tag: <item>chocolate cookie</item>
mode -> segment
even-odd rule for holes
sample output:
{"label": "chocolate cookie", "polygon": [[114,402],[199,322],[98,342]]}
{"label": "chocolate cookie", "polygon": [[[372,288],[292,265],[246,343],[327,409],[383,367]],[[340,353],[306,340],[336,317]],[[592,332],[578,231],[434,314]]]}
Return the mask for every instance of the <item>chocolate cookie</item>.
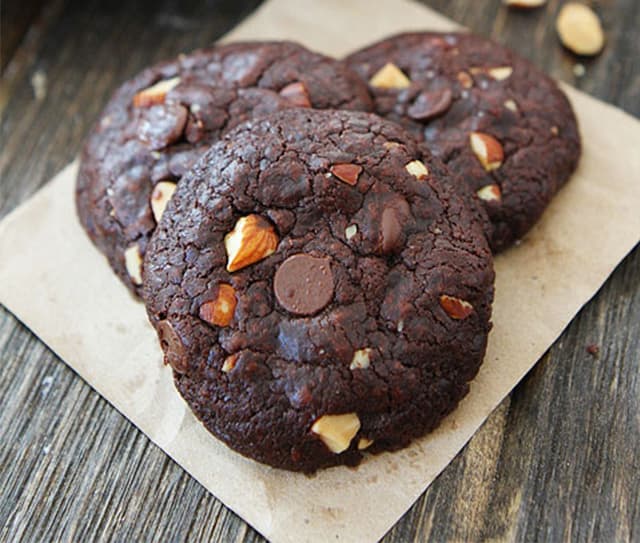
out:
{"label": "chocolate cookie", "polygon": [[494,227],[491,244],[495,252],[503,249],[525,234],[538,219],[553,196],[566,181],[577,165],[581,147],[575,116],[566,97],[554,82],[532,64],[509,50],[489,40],[470,34],[413,33],[397,35],[354,53],[345,61],[367,81],[374,98],[377,113],[402,125],[424,141],[430,150],[465,180],[484,204]]}
{"label": "chocolate cookie", "polygon": [[182,180],[149,245],[144,264],[144,297],[150,318],[157,330],[167,362],[173,367],[176,387],[210,432],[244,455],[276,467],[307,472],[337,464],[357,465],[365,450],[372,453],[404,447],[413,439],[435,428],[463,397],[482,360],[489,330],[494,277],[490,250],[480,224],[446,180],[447,171],[441,162],[425,153],[400,126],[366,113],[296,109],[281,112],[238,126],[213,147]]}
{"label": "chocolate cookie", "polygon": [[141,263],[149,239],[180,178],[224,131],[255,116],[291,107],[302,107],[371,110],[371,102],[365,85],[342,63],[312,52],[297,44],[288,42],[256,42],[230,44],[199,50],[147,69],[123,85],[109,102],[89,137],[83,151],[77,183],[77,208],[81,221],[94,243],[107,257],[113,269],[134,293],[141,293]]}

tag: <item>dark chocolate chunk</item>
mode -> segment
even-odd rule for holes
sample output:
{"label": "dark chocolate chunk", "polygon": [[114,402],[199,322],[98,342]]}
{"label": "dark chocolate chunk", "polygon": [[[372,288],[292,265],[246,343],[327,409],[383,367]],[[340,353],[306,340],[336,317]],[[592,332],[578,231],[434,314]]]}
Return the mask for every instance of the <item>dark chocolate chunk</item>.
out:
{"label": "dark chocolate chunk", "polygon": [[443,114],[447,111],[451,104],[453,95],[449,87],[437,90],[421,92],[411,106],[407,110],[408,115],[412,118],[421,121],[425,121]]}
{"label": "dark chocolate chunk", "polygon": [[410,214],[410,209],[408,203],[401,197],[396,197],[388,202],[384,207],[382,212],[380,224],[381,234],[381,245],[382,253],[391,253],[401,249],[404,241],[403,230],[408,218]]}

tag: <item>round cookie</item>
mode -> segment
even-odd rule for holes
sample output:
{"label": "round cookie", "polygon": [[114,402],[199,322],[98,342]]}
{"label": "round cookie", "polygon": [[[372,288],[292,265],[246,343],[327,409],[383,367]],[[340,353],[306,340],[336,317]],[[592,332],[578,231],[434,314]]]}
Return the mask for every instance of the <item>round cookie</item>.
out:
{"label": "round cookie", "polygon": [[400,126],[365,112],[287,110],[238,126],[214,146],[182,180],[149,245],[144,266],[144,299],[179,391],[208,429],[231,447],[250,458],[281,468],[307,472],[337,464],[357,465],[364,451],[375,453],[399,448],[436,427],[465,394],[483,359],[489,330],[494,278],[491,253],[480,222],[446,180],[447,171],[440,161],[426,154]]}
{"label": "round cookie", "polygon": [[343,63],[312,52],[292,42],[250,42],[216,46],[195,51],[147,69],[120,87],[104,110],[89,137],[83,150],[77,182],[77,210],[82,223],[94,243],[107,257],[115,272],[135,294],[141,293],[141,263],[149,239],[180,178],[224,131],[250,118],[289,107],[302,107],[371,110],[371,102],[365,85]]}
{"label": "round cookie", "polygon": [[425,142],[429,149],[447,164],[452,172],[465,180],[485,206],[494,227],[490,242],[494,251],[502,250],[523,236],[539,218],[553,196],[571,175],[577,165],[581,148],[576,119],[567,98],[554,82],[531,63],[492,41],[467,33],[411,33],[394,36],[350,55],[345,61],[368,82],[374,100],[376,113],[400,123]]}

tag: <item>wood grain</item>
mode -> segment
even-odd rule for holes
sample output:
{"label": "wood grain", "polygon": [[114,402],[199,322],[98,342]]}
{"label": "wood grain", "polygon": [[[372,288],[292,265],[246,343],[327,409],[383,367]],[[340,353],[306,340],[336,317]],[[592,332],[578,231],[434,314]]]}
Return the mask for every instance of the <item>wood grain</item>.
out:
{"label": "wood grain", "polygon": [[[523,382],[507,398],[468,445],[385,538],[385,542],[513,540],[524,541],[640,541],[640,459],[640,381],[640,252],[636,248]],[[66,366],[6,310],[0,309],[0,539],[4,541],[263,541],[261,537],[199,485]],[[76,155],[83,137],[112,90],[146,64],[215,40],[255,7],[259,1],[102,1],[59,0],[48,4],[13,55],[0,85],[0,217],[22,202]],[[609,0],[596,3],[607,33],[607,47],[595,60],[577,59],[560,47],[553,29],[553,17],[562,2],[550,0],[545,7],[529,13],[506,10],[498,0],[431,0],[424,2],[478,32],[509,45],[553,75],[636,115],[640,115],[640,59],[638,55],[640,4],[635,0]],[[46,92],[35,97],[33,74],[44,75]],[[583,64],[587,73],[579,79],[574,74],[575,63]],[[600,347],[597,357],[585,351],[590,343]]]}
{"label": "wood grain", "polygon": [[10,0],[0,3],[0,72],[3,71],[9,60],[24,37],[33,22],[35,17],[42,7],[44,0]]}

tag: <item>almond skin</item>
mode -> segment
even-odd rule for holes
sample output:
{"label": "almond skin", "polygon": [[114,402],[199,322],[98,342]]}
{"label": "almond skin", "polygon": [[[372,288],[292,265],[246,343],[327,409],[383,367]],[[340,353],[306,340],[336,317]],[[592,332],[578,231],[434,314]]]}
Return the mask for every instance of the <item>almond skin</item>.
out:
{"label": "almond skin", "polygon": [[496,184],[491,184],[485,186],[478,190],[476,194],[481,200],[488,201],[501,201],[501,192],[500,187]]}
{"label": "almond skin", "polygon": [[333,175],[342,181],[352,186],[356,185],[359,176],[362,171],[362,167],[358,165],[346,163],[338,163],[331,166],[330,171],[332,175]]}
{"label": "almond skin", "polygon": [[235,289],[230,285],[222,282],[218,287],[218,291],[215,299],[211,301],[206,302],[200,306],[199,311],[200,318],[211,324],[222,327],[228,326],[232,320],[237,303],[235,293]]}
{"label": "almond skin", "polygon": [[238,219],[233,230],[225,236],[224,243],[228,258],[227,271],[234,272],[262,260],[275,252],[279,240],[271,223],[258,215],[252,214]]}
{"label": "almond skin", "polygon": [[279,94],[288,100],[297,107],[301,107],[310,108],[312,105],[307,89],[302,82],[295,82],[287,85],[280,90]]}
{"label": "almond skin", "polygon": [[473,306],[468,302],[459,298],[446,295],[440,295],[440,305],[450,317],[456,320],[461,320],[467,318],[473,311]]}
{"label": "almond skin", "polygon": [[225,373],[228,373],[233,370],[236,364],[240,354],[236,353],[225,358],[223,365],[220,370]]}

